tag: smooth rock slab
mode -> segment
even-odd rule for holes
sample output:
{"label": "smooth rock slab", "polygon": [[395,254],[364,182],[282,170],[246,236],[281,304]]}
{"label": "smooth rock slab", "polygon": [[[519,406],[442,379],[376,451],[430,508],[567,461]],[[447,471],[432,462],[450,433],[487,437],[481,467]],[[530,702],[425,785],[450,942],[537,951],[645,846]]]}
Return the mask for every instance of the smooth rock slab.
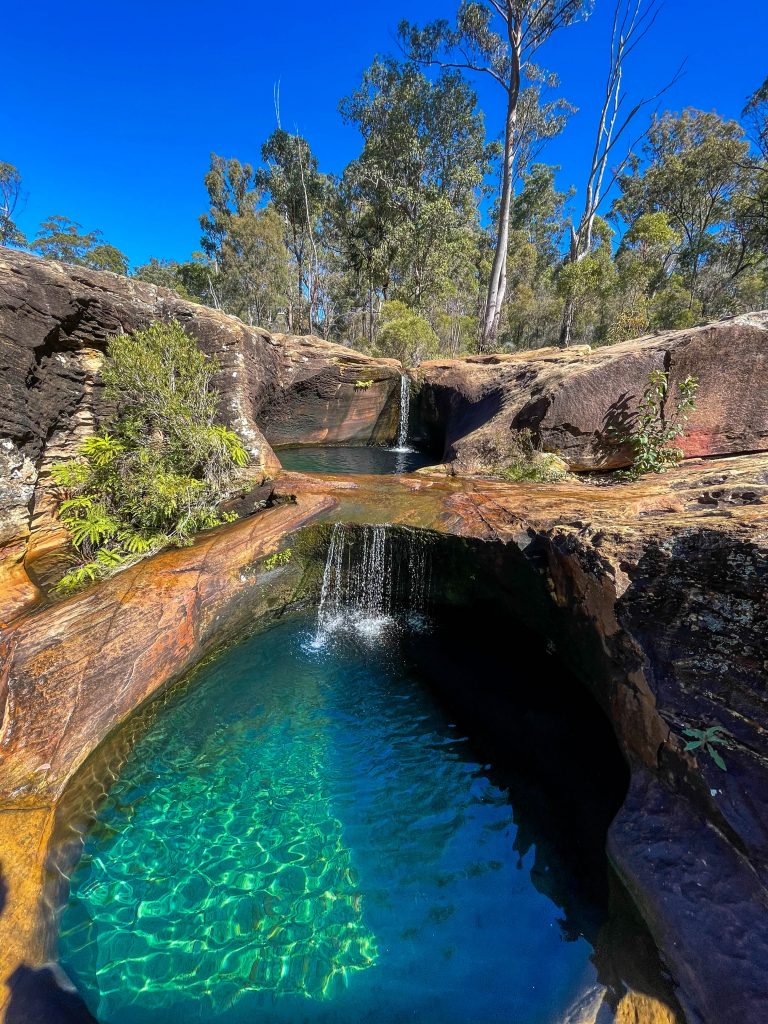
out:
{"label": "smooth rock slab", "polygon": [[679,445],[687,458],[758,452],[768,450],[768,403],[764,398],[768,382],[768,311],[690,330],[670,332],[593,350],[586,348],[552,349],[424,363],[419,369],[421,422],[426,433],[443,451],[442,462],[457,462],[463,473],[482,467],[478,453],[489,433],[504,438],[513,430],[532,429],[546,451],[558,452],[574,471],[618,468],[630,464],[632,453],[619,439],[631,426],[650,372],[663,369],[669,373],[670,389],[663,411],[673,410],[679,397],[678,383],[693,375],[700,383],[695,407]]}

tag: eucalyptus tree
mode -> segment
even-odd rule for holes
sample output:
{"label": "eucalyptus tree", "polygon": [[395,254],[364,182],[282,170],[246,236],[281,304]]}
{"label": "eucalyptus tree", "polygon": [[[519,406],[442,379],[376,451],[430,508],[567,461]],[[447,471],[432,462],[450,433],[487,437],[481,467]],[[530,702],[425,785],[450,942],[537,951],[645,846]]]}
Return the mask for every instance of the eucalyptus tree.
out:
{"label": "eucalyptus tree", "polygon": [[345,121],[357,126],[363,138],[363,153],[345,169],[341,190],[353,199],[359,214],[349,246],[358,252],[358,264],[366,263],[369,312],[375,287],[383,300],[398,300],[434,320],[450,298],[455,299],[455,285],[475,266],[479,231],[479,203],[492,149],[485,144],[484,126],[474,92],[458,72],[446,70],[430,81],[413,63],[402,63],[390,58],[377,58],[364,75],[360,87],[339,105]]}
{"label": "eucalyptus tree", "polygon": [[271,325],[281,310],[289,307],[288,252],[284,243],[281,218],[273,208],[259,208],[265,196],[260,172],[255,172],[252,165],[212,154],[210,167],[204,179],[209,199],[209,211],[199,219],[202,230],[201,246],[209,264],[206,272],[209,296],[214,305],[253,324]]}
{"label": "eucalyptus tree", "polygon": [[24,198],[22,190],[22,179],[20,173],[16,167],[9,163],[0,161],[0,244],[8,246],[24,246],[26,242],[25,236],[18,227],[14,219],[18,205]]}
{"label": "eucalyptus tree", "polygon": [[[204,253],[211,263],[215,274],[219,272],[223,247],[230,233],[233,219],[254,209],[259,197],[253,167],[234,158],[225,158],[212,153],[210,159],[210,167],[203,178],[209,201],[209,210],[199,218],[202,233],[201,246]],[[213,281],[209,275],[209,285],[212,301],[216,307],[219,303]]]}
{"label": "eucalyptus tree", "polygon": [[483,320],[481,347],[490,348],[496,340],[507,281],[506,271],[509,235],[509,219],[513,194],[515,154],[519,125],[521,95],[528,80],[540,74],[533,61],[538,50],[558,30],[589,14],[593,5],[592,0],[461,0],[453,27],[445,18],[420,28],[405,21],[399,25],[399,38],[404,51],[416,62],[488,75],[506,94],[500,193],[496,223],[494,255],[489,277]]}
{"label": "eucalyptus tree", "polygon": [[716,114],[687,108],[681,114],[667,113],[653,119],[641,156],[619,180],[620,194],[614,209],[632,227],[643,215],[664,212],[672,229],[680,238],[675,267],[686,287],[691,322],[729,310],[737,300],[740,281],[764,260],[764,253],[749,240],[750,220],[742,206],[754,185],[754,171],[748,160],[749,144],[739,123],[722,119]]}
{"label": "eucalyptus tree", "polygon": [[191,301],[208,302],[210,298],[208,283],[210,270],[206,263],[199,258],[184,262],[153,257],[146,263],[136,267],[131,275],[139,280],[175,291],[181,298]]}
{"label": "eucalyptus tree", "polygon": [[107,270],[120,274],[126,274],[128,270],[128,259],[121,251],[111,244],[102,241],[102,233],[97,230],[84,233],[80,224],[60,215],[53,215],[41,223],[35,240],[31,244],[30,248],[44,257],[99,270]]}
{"label": "eucalyptus tree", "polygon": [[556,343],[561,305],[555,282],[556,272],[561,260],[562,243],[567,227],[565,207],[573,192],[561,192],[555,188],[555,173],[559,168],[535,162],[523,175],[521,184],[513,200],[510,216],[510,231],[508,251],[508,291],[503,313],[500,337],[517,349],[523,349]]}
{"label": "eucalyptus tree", "polygon": [[741,114],[751,131],[752,139],[762,159],[768,161],[768,77],[762,84],[749,98]]}
{"label": "eucalyptus tree", "polygon": [[768,78],[748,99],[742,115],[746,123],[757,154],[750,162],[752,182],[752,188],[744,192],[737,204],[740,215],[746,219],[750,247],[768,257]]}
{"label": "eucalyptus tree", "polygon": [[[577,223],[571,224],[569,248],[565,263],[577,264],[587,257],[593,249],[594,226],[602,203],[630,159],[632,144],[627,145],[622,156],[617,159],[616,148],[626,139],[626,134],[639,112],[673,84],[677,76],[654,96],[643,97],[630,106],[626,105],[627,95],[623,85],[626,63],[654,25],[659,9],[659,0],[616,0],[612,23],[608,67],[584,197],[584,205]],[[560,344],[567,348],[572,339],[577,297],[566,293],[560,335]],[[565,276],[578,280],[578,272],[570,271]]]}
{"label": "eucalyptus tree", "polygon": [[272,205],[282,219],[284,226],[284,240],[294,264],[295,284],[294,300],[288,307],[289,325],[290,330],[300,330],[302,325],[301,308],[306,297],[308,330],[311,334],[315,326],[321,270],[318,247],[318,233],[322,214],[327,207],[329,182],[326,176],[319,171],[317,159],[312,152],[308,141],[296,133],[292,134],[278,126],[262,147],[262,158],[265,166],[257,171],[257,183],[269,197]]}

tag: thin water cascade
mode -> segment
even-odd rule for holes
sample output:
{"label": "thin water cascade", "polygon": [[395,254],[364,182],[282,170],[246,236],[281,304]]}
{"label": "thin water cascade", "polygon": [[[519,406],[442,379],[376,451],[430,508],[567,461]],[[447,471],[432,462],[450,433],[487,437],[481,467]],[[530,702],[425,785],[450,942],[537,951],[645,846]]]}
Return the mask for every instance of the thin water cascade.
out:
{"label": "thin water cascade", "polygon": [[329,634],[347,628],[366,637],[375,638],[403,617],[412,627],[425,624],[430,592],[431,565],[428,544],[420,531],[403,529],[395,530],[388,524],[354,527],[337,522],[333,527],[324,570],[317,619],[317,640],[322,643]]}
{"label": "thin water cascade", "polygon": [[413,450],[408,446],[408,433],[410,406],[410,379],[406,374],[402,374],[400,386],[400,405],[399,420],[397,444],[393,451],[403,453],[409,453]]}

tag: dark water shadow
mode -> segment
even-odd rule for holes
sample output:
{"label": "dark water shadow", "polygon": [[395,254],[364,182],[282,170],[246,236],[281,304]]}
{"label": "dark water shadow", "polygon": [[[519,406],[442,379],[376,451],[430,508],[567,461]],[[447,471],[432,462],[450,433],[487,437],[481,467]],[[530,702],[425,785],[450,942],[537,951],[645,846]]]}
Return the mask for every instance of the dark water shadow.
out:
{"label": "dark water shadow", "polygon": [[21,963],[5,981],[10,991],[10,999],[5,1013],[4,1024],[99,1024],[63,971],[55,963],[36,968]]}
{"label": "dark water shadow", "polygon": [[531,883],[561,910],[560,928],[563,941],[586,940],[593,948],[592,958],[599,982],[607,988],[606,1003],[613,1010],[628,989],[653,996],[685,1020],[650,934],[608,861],[606,843],[608,829],[627,792],[630,773],[605,714],[569,666],[567,657],[560,657],[545,636],[539,636],[490,601],[464,606],[441,604],[434,609],[432,632],[405,638],[404,653],[414,671],[451,714],[459,730],[470,738],[463,750],[468,759],[486,765],[491,782],[508,792],[517,828],[512,850],[522,871],[529,865]]}

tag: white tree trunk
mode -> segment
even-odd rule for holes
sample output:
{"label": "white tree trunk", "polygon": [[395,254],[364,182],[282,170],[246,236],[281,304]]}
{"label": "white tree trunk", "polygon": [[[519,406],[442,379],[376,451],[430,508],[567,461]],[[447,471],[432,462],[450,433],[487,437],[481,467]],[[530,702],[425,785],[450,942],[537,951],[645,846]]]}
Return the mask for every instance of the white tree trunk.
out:
{"label": "white tree trunk", "polygon": [[505,132],[502,179],[502,185],[496,247],[489,281],[481,342],[481,349],[486,351],[492,348],[497,338],[501,307],[506,289],[506,268],[509,237],[509,224],[512,196],[514,151],[513,147],[516,122],[518,89],[514,89],[509,96]]}

